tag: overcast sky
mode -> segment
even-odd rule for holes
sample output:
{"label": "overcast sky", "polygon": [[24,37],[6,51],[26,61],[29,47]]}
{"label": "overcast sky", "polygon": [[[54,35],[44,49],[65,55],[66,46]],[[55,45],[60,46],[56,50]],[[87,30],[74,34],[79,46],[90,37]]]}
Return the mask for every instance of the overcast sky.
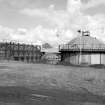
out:
{"label": "overcast sky", "polygon": [[0,39],[3,40],[17,40],[21,42],[30,43],[41,43],[48,42],[52,44],[57,44],[66,43],[73,38],[78,35],[77,30],[80,29],[90,30],[92,36],[96,37],[105,42],[105,0],[56,0],[0,0]]}

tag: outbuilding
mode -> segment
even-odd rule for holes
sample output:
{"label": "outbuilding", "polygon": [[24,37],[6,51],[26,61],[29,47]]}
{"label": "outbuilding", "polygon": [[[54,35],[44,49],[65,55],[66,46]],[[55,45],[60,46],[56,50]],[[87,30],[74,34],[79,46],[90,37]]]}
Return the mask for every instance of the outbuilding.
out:
{"label": "outbuilding", "polygon": [[54,47],[50,48],[42,48],[41,52],[43,53],[42,60],[43,63],[52,64],[58,64],[60,61],[60,54],[58,50],[58,48],[52,48]]}

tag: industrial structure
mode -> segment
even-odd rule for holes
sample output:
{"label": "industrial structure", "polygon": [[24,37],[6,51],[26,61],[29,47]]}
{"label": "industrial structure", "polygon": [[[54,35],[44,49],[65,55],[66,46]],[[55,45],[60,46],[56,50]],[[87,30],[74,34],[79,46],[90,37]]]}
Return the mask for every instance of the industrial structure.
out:
{"label": "industrial structure", "polygon": [[84,31],[86,32],[82,32],[82,35],[75,38],[68,43],[63,45],[61,45],[59,46],[59,50],[61,54],[61,62],[63,62],[71,64],[78,65],[83,64],[88,65],[101,64],[105,64],[105,45],[101,40],[100,42],[97,38],[93,37],[90,36],[90,32],[88,31]]}
{"label": "industrial structure", "polygon": [[11,42],[1,42],[0,45],[0,60],[3,60],[1,59],[6,60],[14,60],[19,61],[34,62],[38,62],[40,60],[41,56],[41,52],[39,51],[41,51],[41,47],[36,45],[34,46],[35,45],[23,44]]}

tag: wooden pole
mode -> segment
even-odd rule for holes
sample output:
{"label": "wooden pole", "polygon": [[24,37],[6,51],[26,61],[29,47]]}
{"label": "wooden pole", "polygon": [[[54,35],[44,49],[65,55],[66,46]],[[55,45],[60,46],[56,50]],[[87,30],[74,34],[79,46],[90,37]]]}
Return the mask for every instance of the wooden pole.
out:
{"label": "wooden pole", "polygon": [[80,33],[80,42],[79,47],[80,45],[79,50],[80,50],[79,59],[79,64],[81,64],[81,57],[82,53],[81,48],[81,36],[83,35],[83,31],[79,30],[78,29],[78,33]]}

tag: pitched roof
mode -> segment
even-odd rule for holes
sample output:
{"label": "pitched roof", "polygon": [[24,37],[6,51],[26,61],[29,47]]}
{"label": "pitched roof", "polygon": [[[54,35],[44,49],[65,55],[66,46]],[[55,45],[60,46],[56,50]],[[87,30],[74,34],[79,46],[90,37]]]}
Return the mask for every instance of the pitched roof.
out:
{"label": "pitched roof", "polygon": [[75,49],[76,48],[89,49],[101,49],[99,48],[103,49],[104,48],[105,50],[105,44],[101,41],[94,37],[89,36],[85,35],[87,36],[83,36],[77,37],[70,41],[67,45],[69,45],[69,47]]}
{"label": "pitched roof", "polygon": [[68,44],[73,44],[71,45],[76,44],[87,44],[92,45],[92,44],[96,45],[100,44],[104,44],[104,43],[97,39],[97,38],[89,36],[79,36],[81,37],[77,37],[70,41]]}
{"label": "pitched roof", "polygon": [[58,48],[52,48],[46,49],[42,48],[41,51],[41,52],[52,53],[59,53]]}

